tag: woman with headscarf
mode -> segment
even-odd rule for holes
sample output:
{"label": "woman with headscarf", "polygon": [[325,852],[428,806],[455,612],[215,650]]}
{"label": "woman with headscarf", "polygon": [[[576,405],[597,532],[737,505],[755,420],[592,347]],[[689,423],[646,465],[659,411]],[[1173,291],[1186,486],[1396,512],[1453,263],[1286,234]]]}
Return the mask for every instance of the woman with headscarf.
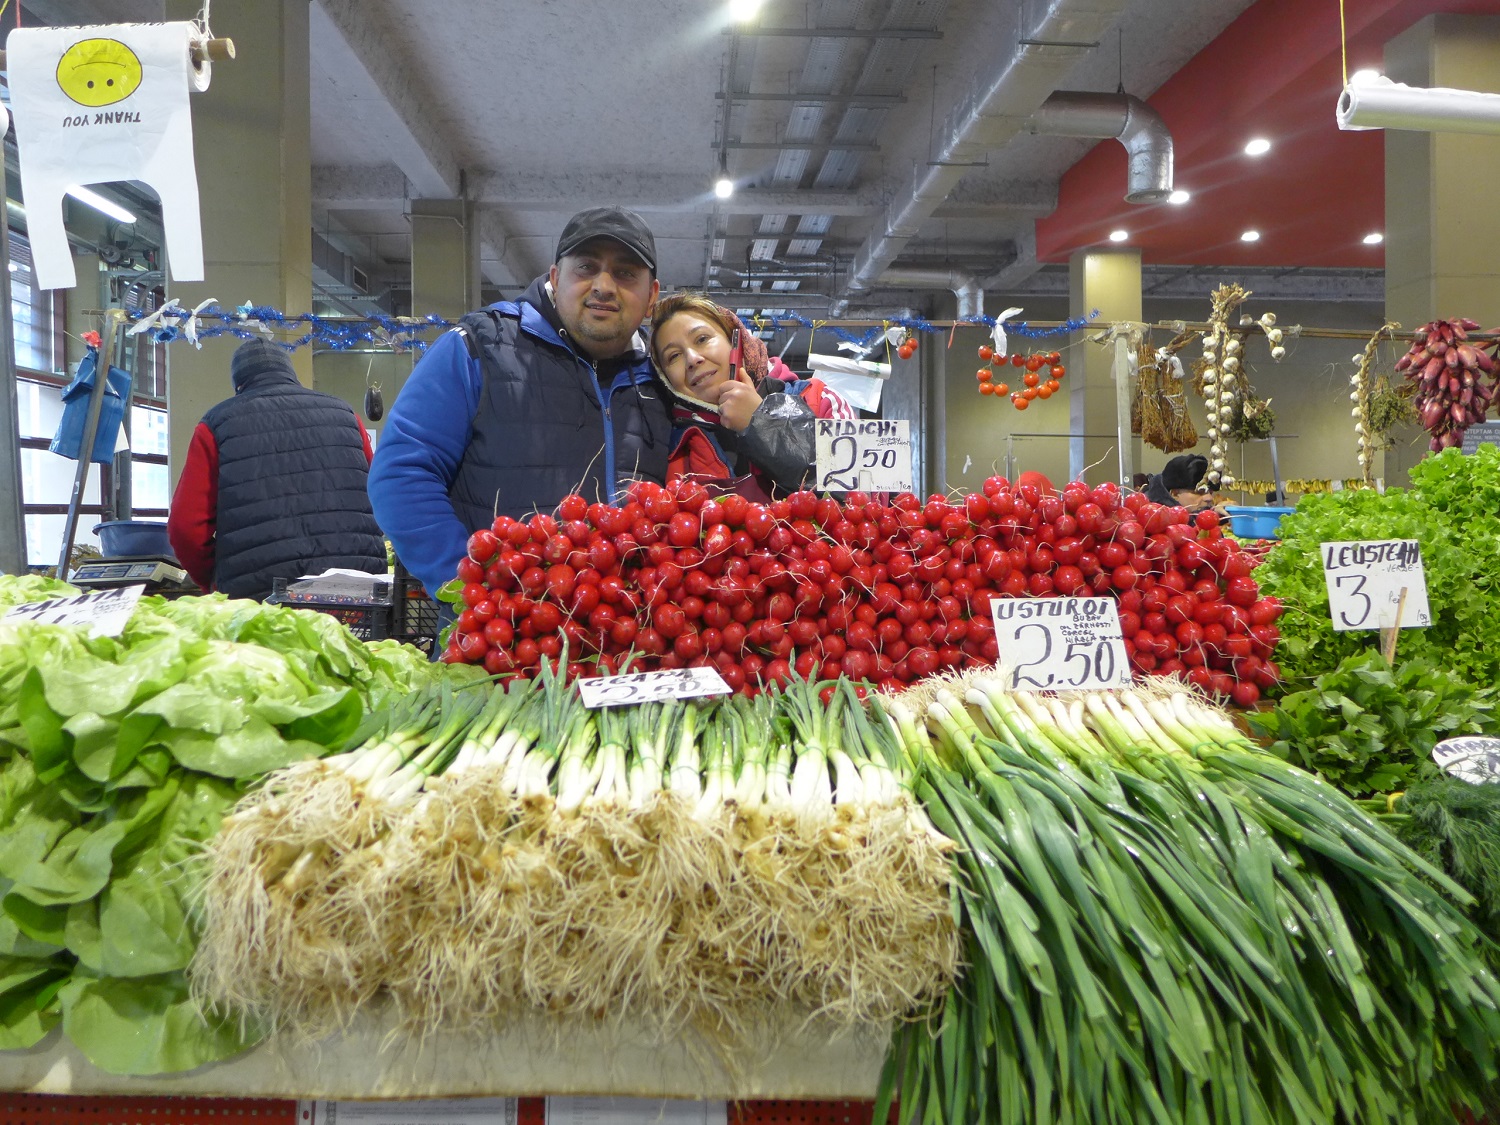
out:
{"label": "woman with headscarf", "polygon": [[681,293],[658,300],[652,315],[650,344],[653,361],[673,395],[673,435],[668,477],[690,476],[757,499],[768,499],[812,485],[815,457],[814,421],[826,418],[855,419],[854,409],[820,380],[799,378],[777,358],[769,356],[765,343],[731,311],[697,294]]}

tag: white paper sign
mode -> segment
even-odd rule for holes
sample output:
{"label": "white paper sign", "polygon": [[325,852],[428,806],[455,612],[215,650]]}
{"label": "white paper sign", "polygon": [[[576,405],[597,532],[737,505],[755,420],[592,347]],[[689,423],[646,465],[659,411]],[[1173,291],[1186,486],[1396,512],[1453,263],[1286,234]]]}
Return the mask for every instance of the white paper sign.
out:
{"label": "white paper sign", "polygon": [[438,1125],[516,1125],[518,1118],[517,1098],[472,1098],[462,1099],[392,1101],[342,1101],[322,1100],[299,1103],[298,1125]]}
{"label": "white paper sign", "polygon": [[723,1101],[692,1101],[613,1097],[547,1097],[546,1102],[546,1125],[727,1125],[727,1103]]}
{"label": "white paper sign", "polygon": [[821,419],[816,422],[816,490],[823,491],[909,492],[913,490],[910,422],[905,420],[857,420]]}
{"label": "white paper sign", "polygon": [[1434,761],[1449,774],[1462,780],[1477,784],[1500,782],[1500,738],[1469,736],[1446,739],[1436,744],[1431,752]]}
{"label": "white paper sign", "polygon": [[1132,682],[1116,602],[1111,598],[1008,598],[991,600],[1001,667],[1007,685],[1013,690],[1064,690],[1124,687]]}
{"label": "white paper sign", "polygon": [[133,612],[145,588],[144,584],[134,584],[74,597],[19,604],[10,609],[3,619],[5,623],[17,624],[26,622],[84,626],[103,636],[118,636]]}
{"label": "white paper sign", "polygon": [[1336,631],[1387,629],[1394,627],[1402,590],[1406,591],[1405,603],[1401,610],[1400,628],[1428,627],[1431,620],[1418,540],[1383,540],[1379,541],[1331,542],[1320,545],[1329,597],[1331,620]]}
{"label": "white paper sign", "polygon": [[584,706],[591,708],[631,705],[668,699],[683,699],[731,693],[731,689],[715,668],[696,667],[605,677],[586,678],[577,681]]}
{"label": "white paper sign", "polygon": [[191,48],[200,31],[190,22],[82,27],[21,27],[10,32],[5,45],[31,251],[38,286],[44,289],[71,288],[77,281],[62,214],[63,196],[72,188],[122,181],[143,181],[159,194],[170,271],[174,281],[199,281],[204,275],[201,224],[189,101],[190,90],[206,85],[206,78],[192,67]]}

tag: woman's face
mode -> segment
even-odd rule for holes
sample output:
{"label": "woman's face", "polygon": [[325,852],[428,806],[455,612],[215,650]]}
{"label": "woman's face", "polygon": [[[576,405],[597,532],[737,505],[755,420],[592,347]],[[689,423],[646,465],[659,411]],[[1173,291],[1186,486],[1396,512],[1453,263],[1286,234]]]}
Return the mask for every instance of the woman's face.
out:
{"label": "woman's face", "polygon": [[696,313],[682,312],[671,317],[656,330],[652,342],[658,365],[674,390],[709,403],[717,403],[720,389],[731,380],[730,343],[722,329]]}

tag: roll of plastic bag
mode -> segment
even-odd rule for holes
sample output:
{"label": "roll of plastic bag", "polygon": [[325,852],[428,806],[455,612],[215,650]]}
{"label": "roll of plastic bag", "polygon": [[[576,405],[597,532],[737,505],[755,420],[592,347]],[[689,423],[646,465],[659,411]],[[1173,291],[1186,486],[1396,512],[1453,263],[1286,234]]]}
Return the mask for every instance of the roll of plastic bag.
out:
{"label": "roll of plastic bag", "polygon": [[889,378],[892,370],[891,365],[870,360],[856,359],[816,353],[810,353],[808,357],[808,367],[816,372],[833,373]]}
{"label": "roll of plastic bag", "polygon": [[1339,128],[1343,130],[1396,129],[1413,131],[1500,134],[1500,94],[1444,88],[1412,87],[1381,77],[1370,81],[1348,84],[1340,96],[1336,112]]}

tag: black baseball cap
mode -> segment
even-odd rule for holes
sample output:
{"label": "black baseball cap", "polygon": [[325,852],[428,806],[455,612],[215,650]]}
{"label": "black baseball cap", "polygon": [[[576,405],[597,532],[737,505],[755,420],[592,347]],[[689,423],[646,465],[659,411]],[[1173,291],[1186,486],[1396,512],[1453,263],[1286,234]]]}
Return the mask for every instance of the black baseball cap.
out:
{"label": "black baseball cap", "polygon": [[654,275],[656,271],[656,254],[653,234],[641,216],[630,210],[614,207],[604,207],[586,210],[575,214],[566,225],[558,241],[555,260],[559,260],[593,238],[607,237],[621,243],[645,263]]}

